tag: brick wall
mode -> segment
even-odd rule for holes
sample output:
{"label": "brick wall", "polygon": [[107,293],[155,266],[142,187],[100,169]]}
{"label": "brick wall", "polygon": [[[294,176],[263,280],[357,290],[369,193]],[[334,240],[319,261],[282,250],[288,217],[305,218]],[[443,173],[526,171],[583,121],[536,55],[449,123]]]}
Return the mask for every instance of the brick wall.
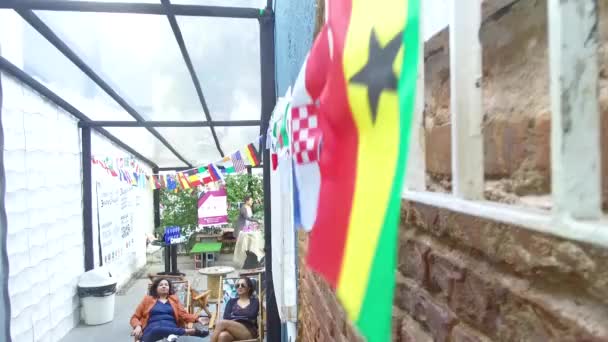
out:
{"label": "brick wall", "polygon": [[[608,341],[608,250],[548,236],[517,227],[412,202],[403,201],[393,316],[393,340],[407,342],[445,341],[456,342],[517,341]],[[526,195],[542,195],[550,192],[550,161],[549,80],[546,1],[520,0],[493,15],[483,25],[481,35],[484,57],[484,130],[486,185],[486,198],[502,202],[528,204]],[[425,101],[426,161],[431,191],[449,191],[451,175],[449,61],[449,32],[445,29],[426,43],[425,51],[426,97]],[[358,339],[330,289],[324,281],[308,271],[301,259],[299,280],[299,335],[302,341],[354,341]],[[608,130],[608,3],[600,0],[600,106],[604,131]],[[604,147],[602,156],[604,199],[608,198],[608,149]],[[299,238],[300,258],[305,255],[307,239],[302,233]],[[608,139],[608,134],[602,134],[602,141]]]}
{"label": "brick wall", "polygon": [[355,330],[348,322],[345,314],[328,284],[321,278],[307,269],[304,260],[307,250],[308,238],[306,233],[299,232],[298,237],[299,268],[298,283],[298,305],[299,309],[298,316],[298,340],[306,342],[309,341],[324,341],[351,342],[362,341],[356,334]]}
{"label": "brick wall", "polygon": [[422,341],[417,336],[436,341],[608,341],[608,266],[605,261],[608,257],[608,251],[547,236],[516,227],[411,202],[405,202],[402,214],[402,224],[395,301],[395,322],[399,328],[394,340],[409,341]]}

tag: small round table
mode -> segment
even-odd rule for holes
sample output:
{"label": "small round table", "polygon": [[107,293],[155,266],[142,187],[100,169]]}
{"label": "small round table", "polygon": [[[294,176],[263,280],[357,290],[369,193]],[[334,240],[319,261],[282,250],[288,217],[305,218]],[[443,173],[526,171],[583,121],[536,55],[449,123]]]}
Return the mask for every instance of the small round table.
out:
{"label": "small round table", "polygon": [[199,270],[199,274],[200,273],[207,276],[207,289],[211,291],[209,299],[219,300],[222,295],[219,282],[221,277],[226,275],[235,271],[234,267],[224,266],[214,266],[212,267],[207,267]]}

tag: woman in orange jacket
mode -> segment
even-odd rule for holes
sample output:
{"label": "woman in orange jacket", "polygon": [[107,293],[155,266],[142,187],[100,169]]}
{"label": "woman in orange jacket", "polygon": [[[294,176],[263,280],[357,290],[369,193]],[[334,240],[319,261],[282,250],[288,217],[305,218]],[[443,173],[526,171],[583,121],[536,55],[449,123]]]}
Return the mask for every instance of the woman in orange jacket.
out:
{"label": "woman in orange jacket", "polygon": [[174,294],[172,283],[167,278],[158,278],[152,284],[149,295],[145,296],[139,305],[131,318],[130,323],[133,329],[132,335],[144,342],[154,342],[172,335],[193,335],[204,337],[209,333],[199,328],[184,328],[187,323],[193,323],[198,321],[202,324],[203,320],[193,315],[188,313]]}

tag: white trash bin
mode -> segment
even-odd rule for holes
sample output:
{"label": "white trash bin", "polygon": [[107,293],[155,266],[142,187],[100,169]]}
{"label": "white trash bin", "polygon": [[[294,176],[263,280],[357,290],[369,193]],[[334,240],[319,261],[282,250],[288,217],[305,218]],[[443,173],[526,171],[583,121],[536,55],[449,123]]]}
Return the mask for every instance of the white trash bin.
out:
{"label": "white trash bin", "polygon": [[115,299],[116,288],[117,282],[108,271],[101,268],[86,272],[80,278],[78,285],[78,294],[81,300],[82,308],[82,314],[85,324],[90,325],[98,325],[107,323],[112,321],[114,317]]}

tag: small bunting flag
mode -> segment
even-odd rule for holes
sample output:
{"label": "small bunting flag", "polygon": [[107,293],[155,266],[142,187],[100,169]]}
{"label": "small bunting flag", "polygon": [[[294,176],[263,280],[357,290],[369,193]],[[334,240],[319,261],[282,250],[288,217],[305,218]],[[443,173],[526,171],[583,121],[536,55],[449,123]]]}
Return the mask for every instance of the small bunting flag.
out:
{"label": "small bunting flag", "polygon": [[245,152],[249,162],[251,166],[258,166],[259,162],[257,154],[257,151],[254,146],[252,143],[248,144],[246,149]]}
{"label": "small bunting flag", "polygon": [[191,185],[189,181],[185,175],[181,172],[179,172],[177,176],[180,184],[183,189],[190,189],[191,187]]}
{"label": "small bunting flag", "polygon": [[156,190],[157,188],[156,182],[155,182],[153,178],[155,176],[149,176],[147,180],[148,180],[148,183],[151,190]]}
{"label": "small bunting flag", "polygon": [[245,171],[246,170],[244,162],[241,156],[241,155],[240,151],[236,151],[235,153],[231,155],[231,159],[235,170],[237,173],[241,173]]}
{"label": "small bunting flag", "polygon": [[218,181],[222,179],[222,176],[217,167],[213,164],[209,164],[208,168],[212,181]]}

